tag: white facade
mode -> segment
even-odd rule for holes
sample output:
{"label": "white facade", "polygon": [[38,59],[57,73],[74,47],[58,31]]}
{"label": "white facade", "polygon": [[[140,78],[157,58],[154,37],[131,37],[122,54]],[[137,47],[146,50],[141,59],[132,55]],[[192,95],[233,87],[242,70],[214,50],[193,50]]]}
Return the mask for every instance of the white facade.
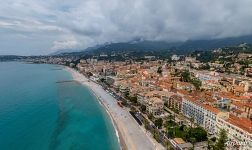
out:
{"label": "white facade", "polygon": [[[230,141],[234,141],[229,143],[234,144],[236,142],[240,145],[239,150],[251,150],[252,148],[252,133],[244,130],[237,126],[231,123],[226,119],[220,118],[222,117],[217,117],[217,121],[216,128],[217,134],[220,130],[221,129],[225,129],[227,132],[228,137]],[[235,149],[230,144],[228,149]],[[250,127],[251,129],[252,127],[252,126]]]}
{"label": "white facade", "polygon": [[204,128],[208,133],[212,135],[215,134],[216,131],[215,131],[217,119],[217,115],[214,113],[208,110],[204,110]]}
{"label": "white facade", "polygon": [[177,55],[172,55],[171,58],[171,60],[177,61],[181,58]]}
{"label": "white facade", "polygon": [[194,122],[203,127],[204,127],[204,108],[201,106],[197,104],[192,102],[193,101],[188,100],[185,98],[183,98],[182,103],[182,110],[183,114],[187,117],[195,119],[194,120]]}

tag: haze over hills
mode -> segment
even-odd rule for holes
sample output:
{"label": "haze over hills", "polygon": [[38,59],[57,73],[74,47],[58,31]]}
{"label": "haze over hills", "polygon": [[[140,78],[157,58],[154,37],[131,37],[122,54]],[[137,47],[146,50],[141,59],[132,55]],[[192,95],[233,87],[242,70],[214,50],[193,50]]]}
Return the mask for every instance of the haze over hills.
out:
{"label": "haze over hills", "polygon": [[100,53],[104,52],[105,53],[111,53],[117,51],[159,51],[163,51],[167,50],[171,53],[178,54],[186,54],[196,50],[207,50],[224,47],[233,46],[237,45],[241,43],[247,43],[252,44],[252,35],[237,37],[219,39],[205,40],[189,40],[185,42],[173,42],[173,43],[162,41],[139,41],[141,40],[128,42],[112,43],[107,43],[102,45],[98,45],[82,50],[61,50],[51,54],[52,55],[66,55],[70,54],[79,55],[90,54],[99,52]]}

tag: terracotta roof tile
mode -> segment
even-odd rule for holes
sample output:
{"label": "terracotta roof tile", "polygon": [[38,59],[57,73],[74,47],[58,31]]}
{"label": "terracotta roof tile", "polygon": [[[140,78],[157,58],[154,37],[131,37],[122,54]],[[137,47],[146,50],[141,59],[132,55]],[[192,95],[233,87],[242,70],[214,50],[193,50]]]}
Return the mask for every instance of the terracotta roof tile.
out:
{"label": "terracotta roof tile", "polygon": [[217,114],[222,111],[220,111],[220,110],[209,105],[202,104],[204,105],[202,105],[204,108],[205,109],[212,112],[212,113]]}
{"label": "terracotta roof tile", "polygon": [[228,121],[230,123],[250,133],[251,135],[252,131],[252,121],[248,120],[250,119],[244,118],[240,118],[235,116],[231,114],[230,115]]}

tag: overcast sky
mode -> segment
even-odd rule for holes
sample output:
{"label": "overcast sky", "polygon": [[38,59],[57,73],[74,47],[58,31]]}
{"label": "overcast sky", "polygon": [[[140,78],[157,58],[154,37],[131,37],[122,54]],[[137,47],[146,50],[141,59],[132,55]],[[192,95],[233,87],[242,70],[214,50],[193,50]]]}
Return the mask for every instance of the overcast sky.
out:
{"label": "overcast sky", "polygon": [[135,39],[150,40],[175,41],[184,41],[190,39],[209,39],[247,35],[252,33],[252,0],[0,0],[0,55],[9,54],[29,55],[48,54],[61,49],[83,49],[87,47],[108,42],[119,42],[130,41]]}

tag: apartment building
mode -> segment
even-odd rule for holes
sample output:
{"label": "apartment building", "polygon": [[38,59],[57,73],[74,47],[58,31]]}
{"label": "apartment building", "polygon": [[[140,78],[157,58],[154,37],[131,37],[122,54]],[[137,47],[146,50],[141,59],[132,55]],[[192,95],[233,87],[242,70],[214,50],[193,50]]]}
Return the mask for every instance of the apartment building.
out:
{"label": "apartment building", "polygon": [[230,113],[231,113],[236,116],[239,117],[244,117],[249,119],[252,120],[252,102],[246,103],[237,102],[233,102],[230,106]]}
{"label": "apartment building", "polygon": [[164,114],[164,108],[163,110],[164,106],[164,102],[159,98],[155,97],[151,97],[149,100],[147,107],[147,110],[149,114],[151,114],[155,117],[159,117]]}
{"label": "apartment building", "polygon": [[191,96],[184,96],[182,100],[182,112],[186,117],[193,118],[195,123],[196,123],[201,126],[204,127],[204,109],[201,105],[200,101],[199,101],[195,98]]}
{"label": "apartment building", "polygon": [[175,109],[179,112],[181,112],[182,108],[182,96],[176,95],[178,94],[173,94],[173,95],[169,97],[171,98],[169,98],[167,103],[170,108],[174,108]]}
{"label": "apartment building", "polygon": [[[184,96],[182,100],[182,111],[184,115],[190,118],[193,118],[195,123],[196,123],[202,127],[210,134],[214,135],[218,135],[219,130],[223,128],[227,131],[228,136],[229,140],[237,143],[237,147],[236,148],[240,150],[248,150],[252,149],[252,124],[251,120],[245,117],[241,116],[236,116],[232,113],[226,112],[222,112],[218,109],[217,109],[210,105],[204,104],[205,103],[198,98],[191,96]],[[248,104],[245,104],[241,106],[243,106],[244,112],[248,111]],[[229,150],[234,149],[234,147],[228,147]],[[237,105],[237,104],[234,106],[232,104],[232,107],[238,106]]]}
{"label": "apartment building", "polygon": [[203,103],[204,113],[204,124],[203,126],[206,131],[211,135],[215,134],[216,131],[215,130],[216,128],[217,116],[222,114],[223,113],[219,110],[209,105],[204,105]]}
{"label": "apartment building", "polygon": [[231,114],[230,115],[225,117],[221,116],[222,117],[217,117],[216,132],[217,134],[220,130],[221,129],[225,129],[227,132],[228,137],[230,142],[232,142],[232,144],[237,144],[235,148],[234,147],[233,145],[228,145],[228,149],[233,150],[231,149],[246,150],[251,150],[252,148],[252,123],[249,119],[245,118],[237,117]]}
{"label": "apartment building", "polygon": [[220,116],[226,115],[226,112],[222,112],[218,109],[208,104],[205,104],[205,101],[199,99],[191,96],[184,96],[182,99],[182,113],[186,116],[190,118],[193,118],[194,122],[196,123],[205,129],[208,133],[212,135],[216,133],[216,129],[217,117]]}

